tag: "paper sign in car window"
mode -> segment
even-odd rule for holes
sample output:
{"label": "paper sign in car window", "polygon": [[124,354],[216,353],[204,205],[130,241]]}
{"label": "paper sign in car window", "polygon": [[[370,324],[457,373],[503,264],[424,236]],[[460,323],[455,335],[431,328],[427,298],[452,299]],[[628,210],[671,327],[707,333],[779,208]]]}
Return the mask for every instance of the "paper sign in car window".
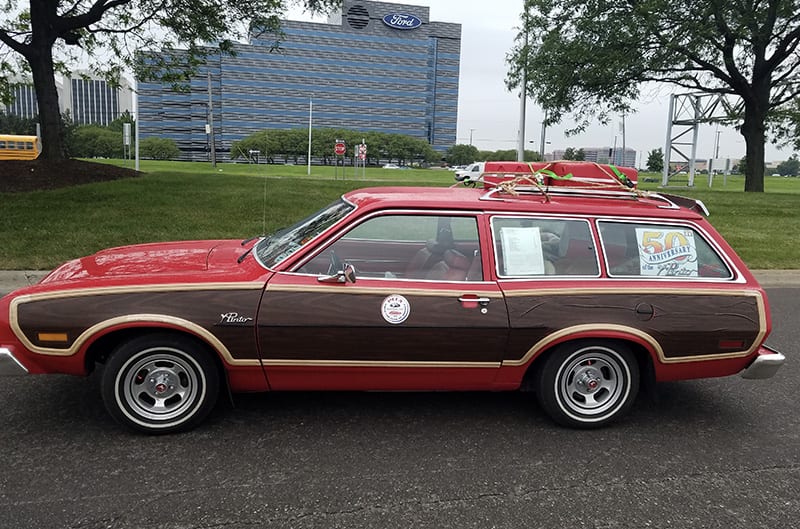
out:
{"label": "paper sign in car window", "polygon": [[641,275],[654,276],[675,276],[694,277],[698,276],[697,252],[695,243],[694,234],[691,230],[667,227],[652,227],[650,228],[636,228],[636,235],[639,248],[640,270]]}
{"label": "paper sign in car window", "polygon": [[539,227],[503,227],[500,231],[501,244],[503,253],[505,275],[512,276],[540,275],[545,273],[543,253]]}

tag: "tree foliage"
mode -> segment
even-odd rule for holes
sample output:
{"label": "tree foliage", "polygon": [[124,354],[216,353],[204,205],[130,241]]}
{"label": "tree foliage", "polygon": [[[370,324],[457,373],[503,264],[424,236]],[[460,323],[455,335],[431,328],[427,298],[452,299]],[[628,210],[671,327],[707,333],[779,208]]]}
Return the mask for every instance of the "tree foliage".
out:
{"label": "tree foliage", "polygon": [[778,164],[777,169],[777,173],[783,176],[796,176],[800,175],[800,160],[797,155],[798,154],[794,154],[788,159]]}
{"label": "tree foliage", "polygon": [[180,155],[180,151],[175,142],[172,138],[150,137],[142,138],[139,143],[140,157],[158,160],[164,160],[177,159]]}
{"label": "tree foliage", "polygon": [[[501,149],[494,151],[479,151],[479,156],[473,161],[513,161],[517,160],[517,149]],[[524,150],[523,161],[528,162],[532,162],[541,161],[540,153],[536,151]]]}
{"label": "tree foliage", "polygon": [[465,144],[455,144],[448,149],[445,154],[445,160],[450,166],[461,165],[466,165],[478,160],[480,156],[479,151],[476,146]]}
{"label": "tree foliage", "polygon": [[115,131],[108,128],[96,125],[82,125],[76,127],[67,137],[67,145],[71,156],[85,158],[122,158],[123,154],[123,136],[121,131]]}
{"label": "tree foliage", "polygon": [[[351,158],[356,155],[357,146],[363,142],[367,145],[367,165],[388,161],[396,161],[402,165],[409,163],[435,163],[442,157],[424,140],[404,135],[375,132],[363,133],[355,130],[327,128],[312,129],[312,157],[322,160],[324,164],[332,164],[334,160],[334,146],[338,139],[344,141],[346,148],[346,157]],[[308,152],[308,129],[271,129],[258,132],[232,144],[230,155],[232,159],[251,158],[250,151],[258,151],[258,158],[272,164],[278,157],[298,163],[302,158],[304,162]]]}
{"label": "tree foliage", "polygon": [[647,162],[647,170],[651,172],[662,172],[664,167],[663,163],[664,159],[663,150],[660,148],[649,151]]}
{"label": "tree foliage", "polygon": [[585,153],[583,148],[576,149],[572,147],[567,147],[564,152],[563,157],[564,160],[579,161],[585,161]]}
{"label": "tree foliage", "polygon": [[0,133],[6,134],[29,135],[36,135],[36,120],[23,118],[0,111]]}
{"label": "tree foliage", "polygon": [[[234,41],[247,38],[251,31],[276,31],[279,26],[279,18],[289,0],[73,0],[69,2],[58,0],[3,0],[0,15],[0,101],[9,103],[14,85],[32,77],[37,97],[42,135],[42,158],[61,159],[66,154],[59,116],[58,98],[54,76],[56,72],[68,74],[81,62],[89,63],[95,71],[115,83],[123,69],[135,65],[138,52],[151,50],[181,48],[187,50],[179,63],[153,61],[138,65],[140,76],[158,77],[165,81],[174,83],[189,79],[192,73],[209,53],[232,53]],[[302,4],[311,11],[323,10],[339,4],[341,0],[301,0]]]}
{"label": "tree foliage", "polygon": [[631,111],[632,102],[640,95],[642,83],[652,81],[668,83],[683,91],[695,91],[732,96],[741,102],[741,111],[728,116],[738,126],[747,146],[746,191],[763,191],[764,144],[769,132],[776,136],[786,135],[798,113],[796,99],[800,92],[800,0],[771,0],[732,2],[728,0],[591,0],[577,4],[570,0],[526,0],[520,34],[509,58],[510,69],[507,81],[510,88],[518,88],[526,70],[528,91],[548,112],[548,121],[555,124],[571,112],[576,120],[576,130],[583,130],[594,118],[606,123],[612,114]]}

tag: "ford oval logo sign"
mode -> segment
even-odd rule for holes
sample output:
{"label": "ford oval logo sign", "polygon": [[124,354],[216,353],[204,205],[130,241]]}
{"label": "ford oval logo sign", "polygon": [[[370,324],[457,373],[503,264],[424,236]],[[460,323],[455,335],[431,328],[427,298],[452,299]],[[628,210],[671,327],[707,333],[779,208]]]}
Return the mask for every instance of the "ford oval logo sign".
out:
{"label": "ford oval logo sign", "polygon": [[416,16],[408,14],[386,14],[382,20],[388,26],[397,29],[406,30],[418,28],[423,22]]}

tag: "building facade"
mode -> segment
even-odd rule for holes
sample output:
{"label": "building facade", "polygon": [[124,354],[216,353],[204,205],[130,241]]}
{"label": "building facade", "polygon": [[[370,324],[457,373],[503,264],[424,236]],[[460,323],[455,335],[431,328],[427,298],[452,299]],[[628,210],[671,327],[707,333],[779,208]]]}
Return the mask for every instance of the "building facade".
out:
{"label": "building facade", "polygon": [[38,116],[38,104],[35,91],[33,85],[29,84],[18,84],[12,87],[13,101],[5,107],[5,112],[9,115],[13,115],[23,119],[32,119]]}
{"label": "building facade", "polygon": [[[636,167],[637,157],[637,150],[630,148],[615,147],[606,146],[604,147],[579,147],[574,150],[582,149],[584,153],[584,161],[605,164],[611,164],[626,167]],[[545,157],[550,160],[560,160],[564,158],[565,150],[554,150],[552,154]]]}
{"label": "building facade", "polygon": [[140,135],[167,137],[175,140],[186,159],[207,159],[209,142],[207,131],[210,86],[214,124],[215,142],[218,153],[227,155],[233,142],[262,130],[304,128],[308,127],[309,109],[313,105],[313,126],[404,134],[426,140],[437,150],[443,151],[455,143],[459,78],[461,24],[429,21],[429,7],[354,0],[344,0],[341,11],[330,17],[327,23],[282,21],[283,35],[276,49],[274,35],[253,33],[249,44],[236,45],[234,55],[217,55],[191,80],[188,92],[177,92],[166,84],[142,82],[138,83]]}
{"label": "building facade", "polygon": [[[68,113],[75,124],[81,125],[94,124],[106,126],[126,111],[132,111],[132,91],[130,85],[124,78],[120,79],[120,87],[113,86],[103,79],[95,78],[87,73],[77,72],[70,78],[56,76],[56,86],[58,94],[60,111]],[[38,107],[35,90],[32,84],[22,81],[13,87],[14,101],[4,109],[9,115],[13,115],[26,119],[32,119],[38,116]]]}
{"label": "building facade", "polygon": [[91,124],[106,126],[132,107],[132,92],[128,84],[122,80],[122,85],[118,88],[111,85],[104,80],[92,78],[73,77],[64,83],[63,93],[59,98],[68,101],[70,113],[73,122],[80,125]]}

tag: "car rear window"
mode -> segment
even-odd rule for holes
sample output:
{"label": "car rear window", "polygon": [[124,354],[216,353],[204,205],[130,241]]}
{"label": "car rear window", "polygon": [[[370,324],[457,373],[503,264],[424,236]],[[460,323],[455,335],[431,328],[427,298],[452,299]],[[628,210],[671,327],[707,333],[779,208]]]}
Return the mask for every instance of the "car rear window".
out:
{"label": "car rear window", "polygon": [[705,239],[699,231],[689,226],[668,224],[607,221],[599,221],[598,226],[609,276],[624,277],[636,276],[682,278],[710,278],[731,279],[733,273],[715,249]]}
{"label": "car rear window", "polygon": [[516,278],[536,276],[599,276],[599,269],[597,255],[589,224],[586,220],[521,217],[504,217],[492,217],[492,229],[498,277],[505,278]]}

